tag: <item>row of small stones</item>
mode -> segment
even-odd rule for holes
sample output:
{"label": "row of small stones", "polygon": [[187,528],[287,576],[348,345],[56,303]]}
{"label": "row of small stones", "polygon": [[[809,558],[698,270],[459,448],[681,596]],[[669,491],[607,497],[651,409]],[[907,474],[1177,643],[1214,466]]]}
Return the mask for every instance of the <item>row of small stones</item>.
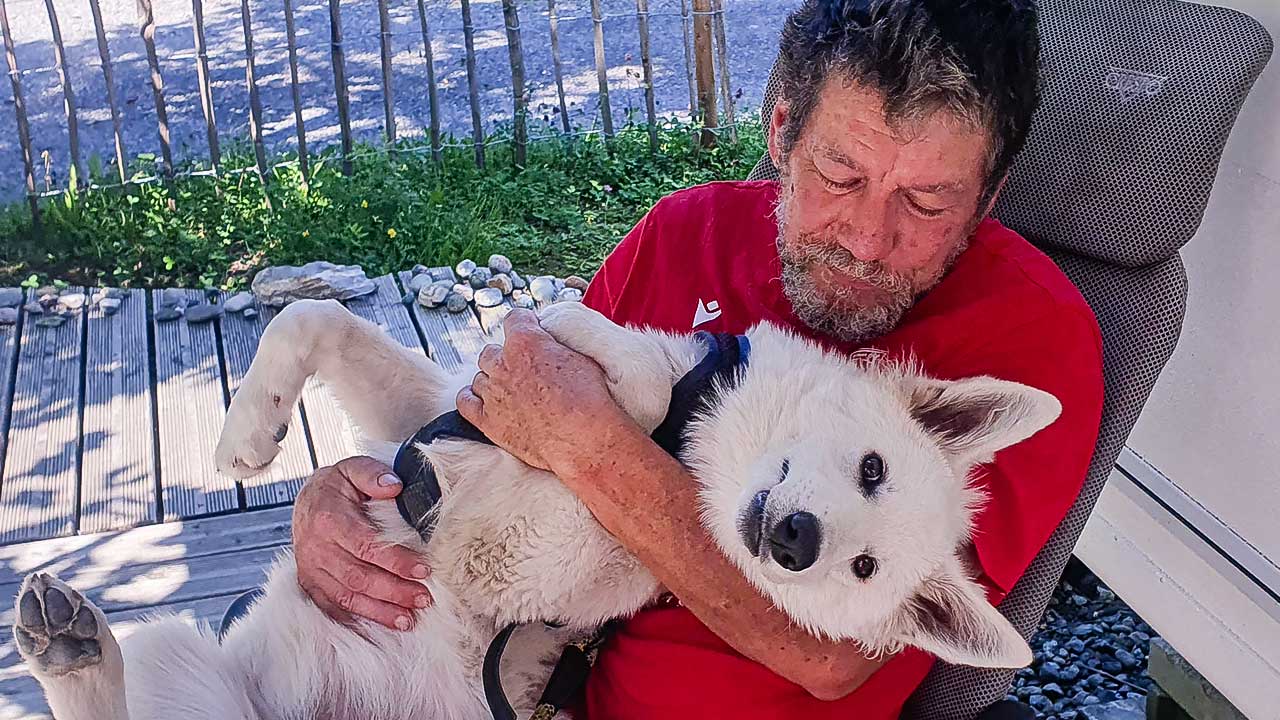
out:
{"label": "row of small stones", "polygon": [[510,260],[501,254],[490,255],[486,268],[469,259],[461,261],[453,270],[458,280],[436,278],[425,265],[416,266],[406,286],[407,291],[401,301],[407,305],[418,304],[428,308],[445,307],[449,312],[458,313],[465,311],[470,303],[482,308],[499,306],[506,297],[510,297],[513,305],[518,308],[533,309],[536,305],[566,301],[581,301],[587,287],[587,280],[577,276],[561,279],[550,276],[540,276],[527,281],[515,271]]}
{"label": "row of small stones", "polygon": [[[23,304],[23,290],[10,288],[0,289],[0,325],[14,325],[17,321],[20,307],[32,316],[36,316],[35,325],[43,327],[58,327],[87,305],[100,307],[104,315],[113,315],[118,312],[127,295],[117,288],[98,289],[91,294],[77,291],[61,290],[52,286],[37,288],[34,294],[35,299]],[[253,308],[254,298],[251,293],[240,293],[221,305],[211,304],[191,304],[186,290],[162,290],[155,318],[163,323],[183,317],[194,323],[206,322],[226,312],[242,312],[247,317],[254,317],[258,312]]]}
{"label": "row of small stones", "polygon": [[23,304],[24,294],[21,289],[11,288],[0,289],[0,326],[16,324],[20,307],[30,315],[37,316],[36,325],[43,327],[58,327],[64,324],[68,318],[88,304],[100,306],[105,315],[111,315],[118,311],[124,298],[123,292],[113,288],[96,290],[92,295],[76,291],[62,291],[52,286],[37,288],[34,294],[35,299]]}
{"label": "row of small stones", "polygon": [[[509,259],[502,255],[490,255],[488,267],[479,267],[472,260],[465,260],[456,265],[455,272],[461,282],[433,278],[428,268],[419,264],[414,269],[403,301],[407,306],[416,303],[428,308],[444,307],[451,313],[463,312],[471,302],[480,307],[497,307],[508,296],[516,307],[530,309],[539,304],[581,300],[589,283],[578,275],[561,279],[550,276],[540,276],[528,281],[515,272]],[[105,315],[114,315],[119,309],[125,296],[121,291],[113,288],[96,290],[91,296],[83,292],[63,291],[49,285],[36,290],[35,299],[23,305],[24,294],[21,289],[0,289],[0,325],[16,324],[19,305],[30,314],[38,316],[37,326],[58,327],[87,304],[100,306]],[[191,304],[187,292],[180,290],[164,290],[154,317],[162,323],[184,317],[191,323],[207,322],[225,313],[240,313],[247,318],[257,316],[253,293],[240,292],[221,304]]]}

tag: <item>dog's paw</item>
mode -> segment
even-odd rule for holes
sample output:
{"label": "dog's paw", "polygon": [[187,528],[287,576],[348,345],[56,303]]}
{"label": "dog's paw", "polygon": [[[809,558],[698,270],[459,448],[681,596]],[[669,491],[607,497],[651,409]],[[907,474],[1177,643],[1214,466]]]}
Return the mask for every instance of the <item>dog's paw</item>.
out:
{"label": "dog's paw", "polygon": [[33,672],[47,676],[58,677],[96,666],[102,662],[104,642],[110,637],[105,616],[78,592],[52,575],[36,573],[26,577],[17,599],[14,632],[19,651]]}
{"label": "dog's paw", "polygon": [[246,398],[237,397],[233,402],[224,423],[215,452],[215,463],[218,470],[225,475],[238,479],[247,478],[260,472],[272,462],[281,450],[281,444],[288,432],[288,411],[265,414],[254,412]]}

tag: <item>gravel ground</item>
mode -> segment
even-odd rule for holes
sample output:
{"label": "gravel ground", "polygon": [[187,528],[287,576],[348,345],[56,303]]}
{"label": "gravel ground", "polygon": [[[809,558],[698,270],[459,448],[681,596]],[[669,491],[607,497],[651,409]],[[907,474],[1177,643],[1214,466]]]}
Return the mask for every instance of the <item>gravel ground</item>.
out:
{"label": "gravel ground", "polygon": [[1073,559],[1053,599],[1044,624],[1031,643],[1036,655],[1034,665],[1018,674],[1010,697],[1029,704],[1045,717],[1069,720],[1084,718],[1084,708],[1145,695],[1150,685],[1146,672],[1148,645],[1155,633],[1140,617],[1077,561]]}
{"label": "gravel ground", "polygon": [[[64,181],[69,154],[62,95],[44,0],[7,0],[36,155],[47,153],[54,183]],[[156,36],[176,157],[206,157],[208,152],[195,63],[191,0],[153,0]],[[116,96],[122,107],[127,154],[160,153],[145,47],[138,32],[135,0],[100,0],[115,69]],[[112,130],[92,17],[87,0],[54,0],[79,109],[82,155],[97,153],[105,162],[114,156]],[[221,136],[247,138],[249,117],[240,4],[237,0],[204,0],[203,12],[216,115]],[[778,29],[796,0],[725,0],[730,74],[741,104],[757,107],[774,54]],[[295,0],[302,96],[309,149],[339,140],[329,40],[328,5],[324,0]],[[342,2],[342,18],[354,132],[363,139],[379,139],[383,130],[378,4],[370,0]],[[281,0],[249,0],[267,143],[273,146],[295,146],[283,10]],[[393,51],[393,90],[399,135],[421,135],[429,121],[422,39],[415,0],[389,0]],[[456,137],[468,137],[471,130],[460,8],[457,0],[424,0],[432,31],[443,128]],[[589,0],[558,0],[559,36],[571,121],[579,128],[600,127]],[[628,114],[645,115],[634,0],[602,0],[614,124],[621,124]],[[511,117],[510,68],[500,1],[472,0],[482,113],[488,128]],[[650,34],[658,112],[688,113],[689,99],[678,0],[650,0]],[[546,0],[519,0],[529,97],[535,120],[558,124]],[[24,183],[10,83],[0,83],[0,199],[18,196]]]}

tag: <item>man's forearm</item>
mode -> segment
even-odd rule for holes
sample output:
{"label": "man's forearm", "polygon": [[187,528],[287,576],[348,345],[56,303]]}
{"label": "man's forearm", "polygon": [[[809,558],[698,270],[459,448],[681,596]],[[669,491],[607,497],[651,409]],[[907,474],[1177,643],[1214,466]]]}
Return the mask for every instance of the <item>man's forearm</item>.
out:
{"label": "man's forearm", "polygon": [[704,528],[699,517],[696,481],[675,461],[634,426],[602,426],[603,437],[593,447],[608,447],[608,452],[573,457],[555,471],[585,503],[602,525],[620,540],[706,626],[742,654],[823,699],[835,699],[851,693],[883,663],[867,659],[853,644],[820,640],[795,626],[745,579],[720,550]]}

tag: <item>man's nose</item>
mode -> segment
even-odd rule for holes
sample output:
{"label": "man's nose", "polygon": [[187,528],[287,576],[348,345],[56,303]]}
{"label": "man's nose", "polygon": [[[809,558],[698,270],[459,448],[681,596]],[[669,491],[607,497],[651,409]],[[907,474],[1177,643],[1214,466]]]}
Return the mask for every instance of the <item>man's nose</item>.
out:
{"label": "man's nose", "polygon": [[863,205],[855,216],[848,219],[838,236],[839,244],[861,262],[871,262],[882,261],[893,251],[896,233],[889,214],[885,208],[868,203]]}

